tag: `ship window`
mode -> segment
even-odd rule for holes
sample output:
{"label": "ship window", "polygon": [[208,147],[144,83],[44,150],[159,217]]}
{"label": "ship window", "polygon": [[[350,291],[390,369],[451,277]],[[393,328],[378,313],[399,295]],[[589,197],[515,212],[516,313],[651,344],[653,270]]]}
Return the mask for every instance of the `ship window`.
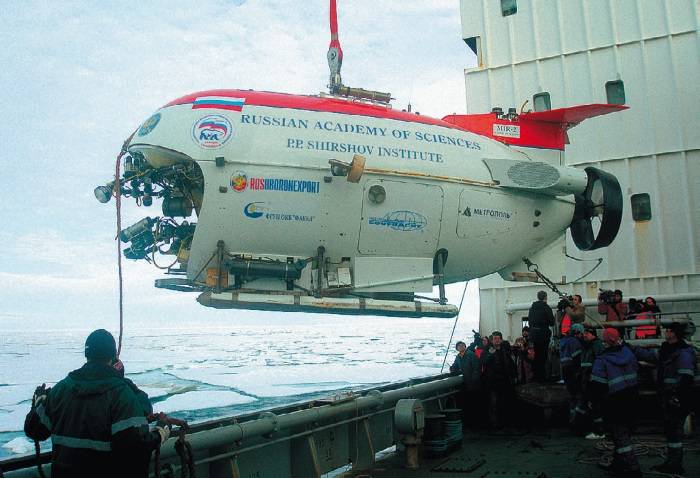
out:
{"label": "ship window", "polygon": [[605,85],[607,100],[607,104],[618,104],[622,105],[625,104],[625,96],[624,85],[623,80],[607,81]]}
{"label": "ship window", "polygon": [[550,94],[547,92],[541,92],[543,93],[538,93],[533,96],[534,111],[542,111],[551,110],[551,103]]}
{"label": "ship window", "polygon": [[476,36],[474,37],[464,38],[464,41],[472,53],[473,52],[476,56],[476,66],[481,67],[483,66],[482,50],[481,43],[481,36]]}
{"label": "ship window", "polygon": [[501,0],[501,6],[502,16],[507,16],[514,15],[517,11],[517,0]]}
{"label": "ship window", "polygon": [[650,221],[652,216],[651,211],[650,195],[647,193],[641,193],[639,194],[635,194],[631,196],[631,200],[632,212],[633,220],[637,222],[644,221]]}

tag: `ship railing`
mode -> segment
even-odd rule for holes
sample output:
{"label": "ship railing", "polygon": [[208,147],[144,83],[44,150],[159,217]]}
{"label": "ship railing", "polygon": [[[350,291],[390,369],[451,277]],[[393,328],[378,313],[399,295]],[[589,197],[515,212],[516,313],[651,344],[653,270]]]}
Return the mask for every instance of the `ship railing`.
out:
{"label": "ship railing", "polygon": [[624,320],[614,321],[597,320],[592,321],[587,317],[586,322],[595,326],[600,333],[605,328],[612,328],[621,329],[627,336],[627,342],[640,346],[659,346],[664,340],[663,334],[659,334],[659,337],[640,339],[633,338],[636,328],[654,326],[659,330],[673,323],[677,323],[687,325],[689,339],[695,334],[695,324],[693,320],[693,316],[700,316],[700,312],[690,311],[680,312],[656,313],[647,311],[634,314],[627,314]]}
{"label": "ship railing", "polygon": [[[394,409],[400,399],[420,399],[426,413],[433,413],[446,408],[446,400],[457,392],[462,384],[462,377],[441,374],[375,388],[336,395],[327,400],[316,400],[236,417],[225,418],[194,425],[187,435],[187,440],[192,446],[197,477],[215,478],[220,476],[229,478],[274,476],[280,478],[304,476],[320,478],[323,474],[346,467],[356,470],[372,469],[376,454],[397,444],[400,439],[394,425]],[[20,478],[37,476],[33,457],[12,460],[11,468],[8,461],[0,462],[5,478]],[[161,466],[174,471],[176,476],[180,475],[180,458],[175,448],[175,439],[171,438],[162,445],[160,456]],[[42,458],[48,461],[48,455],[43,453]]]}

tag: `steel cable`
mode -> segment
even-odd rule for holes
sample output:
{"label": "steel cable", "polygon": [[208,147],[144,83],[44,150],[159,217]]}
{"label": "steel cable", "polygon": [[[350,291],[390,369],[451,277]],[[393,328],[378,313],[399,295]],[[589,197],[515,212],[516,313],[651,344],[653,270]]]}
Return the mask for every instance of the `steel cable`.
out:
{"label": "steel cable", "polygon": [[465,284],[459,306],[458,311],[448,343],[446,347],[446,351],[441,368],[440,374],[442,373],[446,362],[447,357],[449,353],[450,347],[454,334],[458,320],[460,316],[461,310],[465,296],[468,284],[468,281],[465,281]]}

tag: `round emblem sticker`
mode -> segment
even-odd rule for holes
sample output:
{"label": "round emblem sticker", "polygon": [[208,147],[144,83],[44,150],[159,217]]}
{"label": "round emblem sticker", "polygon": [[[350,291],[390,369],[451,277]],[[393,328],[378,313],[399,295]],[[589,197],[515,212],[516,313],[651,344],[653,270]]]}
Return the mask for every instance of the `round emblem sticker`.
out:
{"label": "round emblem sticker", "polygon": [[209,115],[202,118],[195,123],[192,130],[193,139],[200,147],[208,149],[214,149],[222,147],[233,135],[233,128],[230,122],[226,117],[219,115]]}
{"label": "round emblem sticker", "polygon": [[153,115],[142,124],[138,131],[138,136],[141,137],[146,135],[150,133],[157,126],[159,122],[161,117],[160,113],[156,113]]}
{"label": "round emblem sticker", "polygon": [[237,192],[241,192],[245,190],[247,186],[247,176],[245,172],[241,171],[236,171],[232,176],[230,181],[232,189]]}

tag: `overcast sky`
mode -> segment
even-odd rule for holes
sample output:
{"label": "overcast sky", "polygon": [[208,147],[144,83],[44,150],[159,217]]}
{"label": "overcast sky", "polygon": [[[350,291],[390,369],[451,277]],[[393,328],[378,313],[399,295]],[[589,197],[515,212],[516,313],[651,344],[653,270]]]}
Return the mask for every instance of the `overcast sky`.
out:
{"label": "overcast sky", "polygon": [[[328,78],[326,55],[329,39],[328,0],[201,0],[196,2],[160,1],[4,1],[0,37],[0,85],[2,89],[0,139],[0,316],[2,327],[103,326],[113,330],[118,316],[114,202],[99,204],[92,195],[94,187],[111,179],[116,154],[125,138],[160,106],[187,93],[214,88],[235,88],[313,94],[325,91]],[[392,92],[395,108],[404,109],[409,101],[420,113],[438,117],[465,110],[464,69],[475,61],[461,38],[459,0],[338,0],[340,39],[344,54],[342,76],[347,85]],[[125,261],[125,315],[139,321],[177,317],[189,320],[227,320],[231,313],[202,308],[195,301],[195,295],[153,289],[153,281],[160,272],[144,262]],[[128,203],[124,210],[125,227],[149,213]],[[460,301],[461,285],[449,289],[454,302]],[[245,313],[259,320],[262,314]]]}

